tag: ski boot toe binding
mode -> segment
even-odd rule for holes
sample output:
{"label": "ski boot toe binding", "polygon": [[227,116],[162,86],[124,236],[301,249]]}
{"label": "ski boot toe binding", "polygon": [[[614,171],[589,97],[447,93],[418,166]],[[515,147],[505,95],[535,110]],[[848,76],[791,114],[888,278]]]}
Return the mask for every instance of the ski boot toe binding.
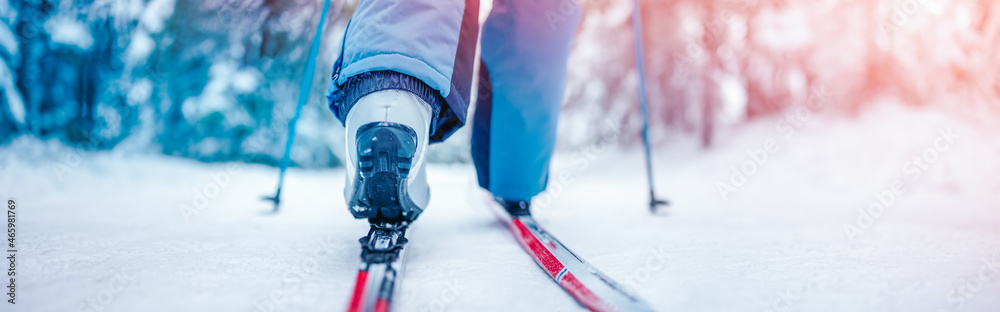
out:
{"label": "ski boot toe binding", "polygon": [[503,199],[499,197],[495,197],[495,201],[500,204],[500,206],[512,216],[516,217],[521,216],[530,216],[530,202],[521,200],[509,200]]}

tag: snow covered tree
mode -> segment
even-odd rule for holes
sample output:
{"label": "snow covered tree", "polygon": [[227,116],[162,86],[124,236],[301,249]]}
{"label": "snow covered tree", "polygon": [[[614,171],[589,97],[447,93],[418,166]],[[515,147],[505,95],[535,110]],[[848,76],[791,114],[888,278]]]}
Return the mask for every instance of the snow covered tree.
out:
{"label": "snow covered tree", "polygon": [[[1000,58],[1000,5],[994,1],[966,0],[951,1],[827,0],[643,0],[642,4],[650,111],[655,134],[673,130],[701,135],[703,143],[709,144],[713,127],[775,114],[809,102],[821,89],[826,101],[821,110],[853,116],[882,97],[896,98],[908,104],[944,106],[976,118],[996,116],[1000,99]],[[591,0],[582,2],[586,11],[571,61],[568,101],[565,106],[564,143],[581,144],[598,139],[598,132],[589,130],[586,126],[607,119],[618,120],[626,132],[625,144],[636,143],[641,122],[636,97],[636,76],[631,30],[630,1]]]}

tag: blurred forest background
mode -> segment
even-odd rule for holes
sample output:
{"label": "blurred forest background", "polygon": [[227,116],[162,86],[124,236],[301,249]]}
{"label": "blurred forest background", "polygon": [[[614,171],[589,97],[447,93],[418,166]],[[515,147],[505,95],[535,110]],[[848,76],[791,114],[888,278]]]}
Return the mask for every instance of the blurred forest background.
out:
{"label": "blurred forest background", "polygon": [[[0,0],[0,147],[29,136],[88,150],[113,150],[128,153],[159,153],[210,161],[247,161],[275,165],[281,156],[323,0],[94,0],[88,1]],[[822,98],[821,104],[809,107],[823,113],[853,116],[884,98],[914,106],[935,106],[976,119],[994,120],[1000,112],[1000,2],[993,0],[642,0],[651,125],[656,144],[665,145],[668,132],[694,136],[710,149],[717,128],[735,126],[753,119],[772,118]],[[560,128],[560,148],[574,148],[601,140],[601,123],[621,124],[620,146],[627,148],[638,143],[642,120],[639,114],[630,0],[579,0],[585,12],[570,61],[570,73]],[[358,0],[334,0],[326,24],[310,99],[299,122],[292,162],[301,167],[339,166],[344,132],[326,107],[323,95],[344,28]],[[433,162],[468,162],[467,131],[432,151]]]}

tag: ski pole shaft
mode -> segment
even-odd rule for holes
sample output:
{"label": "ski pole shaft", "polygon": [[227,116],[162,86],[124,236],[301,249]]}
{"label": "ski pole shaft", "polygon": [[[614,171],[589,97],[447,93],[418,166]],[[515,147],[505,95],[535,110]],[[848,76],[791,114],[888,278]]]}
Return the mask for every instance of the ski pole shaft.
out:
{"label": "ski pole shaft", "polygon": [[308,101],[309,93],[311,89],[315,70],[316,59],[320,48],[323,28],[330,5],[331,0],[326,0],[324,4],[316,32],[313,39],[303,78],[300,87],[298,101],[295,112],[288,125],[288,137],[286,141],[285,150],[281,159],[278,185],[274,197],[265,197],[264,199],[274,202],[274,211],[277,212],[280,204],[280,196],[284,181],[286,171],[290,163],[290,154],[293,147],[294,140],[296,133],[296,125],[303,108]]}
{"label": "ski pole shaft", "polygon": [[633,17],[633,28],[636,56],[636,65],[639,78],[639,84],[638,82],[640,108],[643,119],[642,136],[644,147],[647,176],[647,180],[649,188],[650,201],[649,205],[652,212],[656,212],[657,206],[667,204],[667,202],[657,199],[655,195],[650,143],[648,138],[649,126],[648,106],[645,76],[644,53],[642,34],[641,11],[639,0],[634,0]]}

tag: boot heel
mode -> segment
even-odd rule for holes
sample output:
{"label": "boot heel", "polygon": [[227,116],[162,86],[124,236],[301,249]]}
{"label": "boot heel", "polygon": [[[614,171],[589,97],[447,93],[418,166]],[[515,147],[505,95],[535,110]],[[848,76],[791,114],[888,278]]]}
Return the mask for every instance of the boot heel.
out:
{"label": "boot heel", "polygon": [[351,202],[351,211],[355,218],[366,218],[374,222],[393,221],[413,221],[422,210],[409,198],[406,183],[417,147],[416,132],[411,128],[401,124],[388,122],[376,122],[363,125],[357,131],[357,142],[358,168],[355,178],[354,190]]}

